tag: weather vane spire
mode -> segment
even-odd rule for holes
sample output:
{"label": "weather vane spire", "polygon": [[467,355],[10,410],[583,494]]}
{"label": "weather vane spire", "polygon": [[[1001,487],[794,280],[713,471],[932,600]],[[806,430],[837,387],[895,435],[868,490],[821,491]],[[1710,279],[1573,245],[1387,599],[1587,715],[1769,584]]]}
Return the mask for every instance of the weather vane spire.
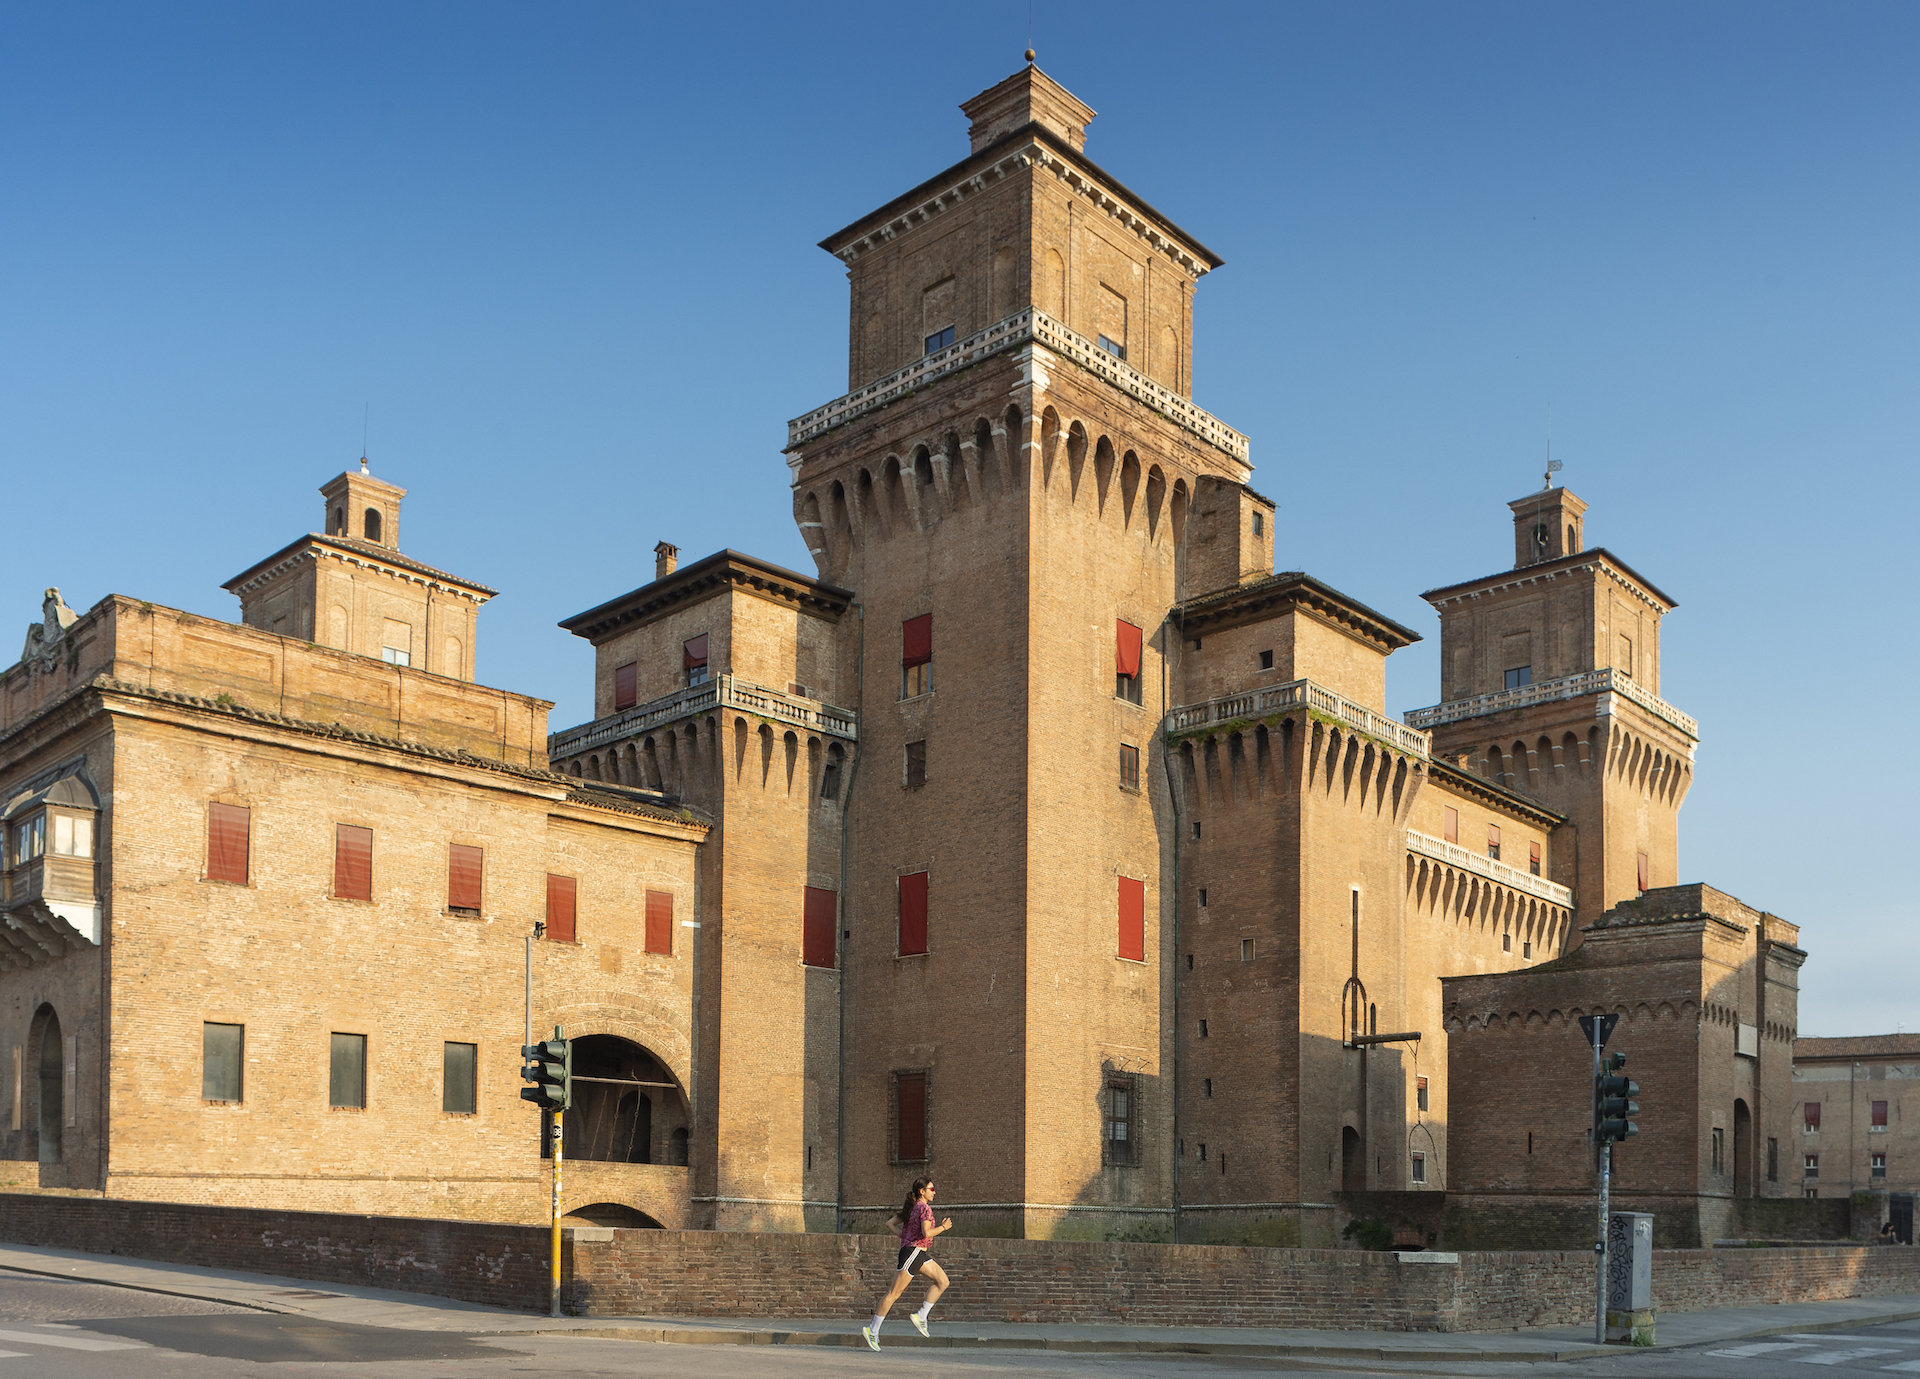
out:
{"label": "weather vane spire", "polygon": [[1546,449],[1546,469],[1543,479],[1543,489],[1550,490],[1553,485],[1553,475],[1561,471],[1563,463],[1551,457],[1551,410],[1549,406],[1547,414]]}

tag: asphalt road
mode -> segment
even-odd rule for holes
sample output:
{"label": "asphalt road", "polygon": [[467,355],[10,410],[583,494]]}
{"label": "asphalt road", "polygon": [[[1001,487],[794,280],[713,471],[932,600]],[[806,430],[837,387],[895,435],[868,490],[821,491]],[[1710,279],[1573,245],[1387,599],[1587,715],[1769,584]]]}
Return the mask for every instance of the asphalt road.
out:
{"label": "asphalt road", "polygon": [[1920,1375],[1920,1321],[1836,1333],[1779,1337],[1671,1352],[1624,1353],[1597,1361],[1527,1364],[1341,1362],[1284,1359],[1085,1356],[1003,1351],[931,1351],[892,1347],[879,1357],[858,1349],[665,1345],[568,1337],[479,1337],[338,1324],[82,1282],[0,1275],[0,1379],[227,1379],[231,1376],[347,1375],[357,1379],[487,1378],[526,1374],[655,1379],[766,1379],[849,1375],[1013,1379],[1017,1376],[1115,1376],[1119,1379],[1221,1376],[1237,1371],[1393,1375],[1511,1376],[1518,1379],[1811,1379],[1817,1374]]}

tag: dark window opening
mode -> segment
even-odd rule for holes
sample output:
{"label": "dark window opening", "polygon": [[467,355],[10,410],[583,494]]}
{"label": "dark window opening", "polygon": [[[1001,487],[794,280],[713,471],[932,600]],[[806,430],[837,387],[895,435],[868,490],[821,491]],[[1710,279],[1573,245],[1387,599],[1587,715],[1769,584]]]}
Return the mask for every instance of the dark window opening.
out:
{"label": "dark window opening", "polygon": [[914,788],[926,785],[926,742],[922,740],[905,744],[904,783],[907,788]]}
{"label": "dark window opening", "polygon": [[930,354],[949,347],[955,342],[955,327],[949,326],[925,337],[925,353]]}
{"label": "dark window opening", "polygon": [[377,543],[382,541],[382,522],[381,515],[377,509],[369,508],[365,510],[363,527],[365,540]]}
{"label": "dark window opening", "polygon": [[1203,1080],[1203,1094],[1205,1098],[1212,1098],[1213,1094],[1213,1080],[1209,1078]]}
{"label": "dark window opening", "polygon": [[1429,1089],[1427,1076],[1418,1076],[1416,1080],[1416,1097],[1417,1109],[1424,1111],[1430,1109],[1429,1102]]}
{"label": "dark window opening", "polygon": [[1413,1151],[1410,1156],[1411,1181],[1416,1184],[1425,1184],[1427,1180],[1426,1169],[1426,1154],[1421,1151]]}
{"label": "dark window opening", "polygon": [[1264,515],[1257,511],[1252,514],[1252,534],[1257,538],[1264,536]]}
{"label": "dark window opening", "polygon": [[1110,1165],[1132,1165],[1138,1163],[1138,1093],[1137,1080],[1131,1073],[1108,1076],[1105,1089],[1106,1099],[1103,1142],[1103,1161]]}
{"label": "dark window opening", "polygon": [[823,772],[821,798],[831,800],[838,800],[841,763],[835,760],[828,760]]}
{"label": "dark window opening", "polygon": [[1205,1018],[1199,1021],[1199,1037],[1204,1039],[1209,1037],[1208,1022]]}
{"label": "dark window opening", "polygon": [[334,1032],[330,1037],[329,1105],[334,1108],[364,1109],[366,1105],[366,1035]]}
{"label": "dark window opening", "polygon": [[1766,1176],[1768,1181],[1778,1181],[1778,1139],[1770,1137],[1767,1142]]}
{"label": "dark window opening", "polygon": [[1186,969],[1189,971],[1193,970],[1194,962],[1193,954],[1190,953],[1186,955],[1185,962]]}
{"label": "dark window opening", "polygon": [[1259,669],[1263,671],[1273,670],[1274,666],[1274,653],[1271,649],[1258,652]]}
{"label": "dark window opening", "polygon": [[1883,1179],[1887,1176],[1886,1162],[1887,1156],[1884,1152],[1875,1152],[1870,1157],[1870,1176],[1874,1178]]}
{"label": "dark window opening", "polygon": [[1711,1172],[1722,1175],[1725,1171],[1725,1137],[1723,1128],[1715,1127],[1710,1132],[1710,1158]]}
{"label": "dark window opening", "polygon": [[1511,952],[1512,948],[1512,936],[1510,932],[1502,932],[1502,952]]}
{"label": "dark window opening", "polygon": [[1139,790],[1139,751],[1137,747],[1121,743],[1119,754],[1120,785],[1125,789]]}
{"label": "dark window opening", "polygon": [[1194,821],[1191,826],[1193,840],[1197,841],[1201,839],[1202,833],[1202,826],[1200,822]]}
{"label": "dark window opening", "polygon": [[1532,683],[1531,665],[1514,668],[1510,668],[1505,671],[1505,689],[1510,690],[1528,686]]}
{"label": "dark window opening", "polygon": [[1240,958],[1242,962],[1250,962],[1254,960],[1255,954],[1255,940],[1251,938],[1243,938],[1240,942]]}
{"label": "dark window opening", "polygon": [[1208,902],[1206,889],[1202,888],[1198,890],[1198,903],[1200,907],[1206,907]]}
{"label": "dark window opening", "polygon": [[1803,1176],[1807,1179],[1817,1179],[1819,1175],[1819,1154],[1808,1154],[1804,1156]]}

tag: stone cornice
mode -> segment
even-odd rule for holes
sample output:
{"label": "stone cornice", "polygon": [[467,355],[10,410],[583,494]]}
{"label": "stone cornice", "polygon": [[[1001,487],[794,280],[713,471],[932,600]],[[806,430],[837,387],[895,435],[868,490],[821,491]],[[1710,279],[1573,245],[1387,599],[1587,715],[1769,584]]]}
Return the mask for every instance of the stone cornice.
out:
{"label": "stone cornice", "polygon": [[1185,636],[1216,632],[1270,618],[1289,611],[1301,611],[1375,649],[1386,653],[1421,640],[1419,635],[1303,572],[1281,572],[1263,579],[1204,595],[1174,607],[1169,615]]}
{"label": "stone cornice", "polygon": [[939,174],[822,241],[819,246],[851,265],[865,254],[967,202],[1028,167],[1051,173],[1079,197],[1103,212],[1195,279],[1224,262],[1110,175],[1037,122],[1023,128]]}
{"label": "stone cornice", "polygon": [[1437,610],[1533,584],[1540,584],[1582,573],[1600,575],[1660,615],[1673,610],[1679,605],[1604,548],[1592,548],[1583,552],[1421,593],[1421,597]]}
{"label": "stone cornice", "polygon": [[654,621],[682,607],[734,589],[830,621],[836,621],[855,598],[852,592],[728,548],[620,597],[559,622],[558,626],[596,644],[611,636]]}
{"label": "stone cornice", "polygon": [[329,559],[462,598],[479,607],[498,592],[364,542],[310,533],[222,585],[223,589],[243,597],[300,565]]}
{"label": "stone cornice", "polygon": [[1460,795],[1470,796],[1481,803],[1492,806],[1519,820],[1549,829],[1567,822],[1567,816],[1547,808],[1514,791],[1461,769],[1442,757],[1432,759],[1430,777],[1435,784]]}

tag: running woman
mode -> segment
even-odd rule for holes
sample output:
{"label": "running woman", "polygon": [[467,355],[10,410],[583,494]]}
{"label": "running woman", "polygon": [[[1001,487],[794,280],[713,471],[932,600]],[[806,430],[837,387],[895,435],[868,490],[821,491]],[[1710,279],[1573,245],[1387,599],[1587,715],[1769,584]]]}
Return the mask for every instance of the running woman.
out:
{"label": "running woman", "polygon": [[890,1290],[877,1306],[869,1324],[862,1327],[862,1333],[871,1350],[880,1350],[879,1332],[891,1307],[906,1289],[915,1273],[921,1273],[928,1281],[928,1293],[920,1308],[910,1315],[917,1330],[924,1336],[929,1335],[927,1319],[932,1307],[948,1286],[948,1278],[929,1253],[932,1238],[951,1229],[951,1218],[943,1218],[936,1226],[931,1204],[937,1191],[929,1178],[915,1180],[901,1211],[896,1218],[901,1224],[896,1278]]}

